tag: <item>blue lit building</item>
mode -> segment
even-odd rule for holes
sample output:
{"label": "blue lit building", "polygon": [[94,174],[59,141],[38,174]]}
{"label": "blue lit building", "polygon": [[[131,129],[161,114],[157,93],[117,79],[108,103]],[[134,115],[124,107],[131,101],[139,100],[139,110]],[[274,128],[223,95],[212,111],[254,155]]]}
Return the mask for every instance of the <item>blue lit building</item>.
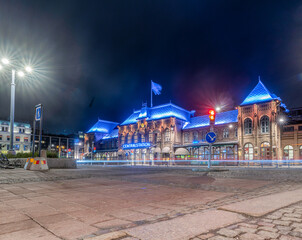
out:
{"label": "blue lit building", "polygon": [[[150,107],[144,106],[140,109],[135,111],[120,124],[101,120],[99,120],[88,132],[89,138],[91,149],[96,148],[95,153],[104,153],[101,158],[111,159],[132,160],[143,164],[159,159],[172,163],[175,159],[190,160],[198,159],[206,161],[209,157],[209,147],[205,139],[206,134],[211,130],[209,115],[195,116],[195,111],[185,109],[171,103]],[[231,160],[286,159],[295,159],[302,158],[302,122],[292,121],[285,105],[279,97],[269,91],[260,80],[239,106],[232,110],[217,113],[213,126],[213,130],[217,136],[217,140],[212,147],[212,159],[223,160],[227,159]]]}

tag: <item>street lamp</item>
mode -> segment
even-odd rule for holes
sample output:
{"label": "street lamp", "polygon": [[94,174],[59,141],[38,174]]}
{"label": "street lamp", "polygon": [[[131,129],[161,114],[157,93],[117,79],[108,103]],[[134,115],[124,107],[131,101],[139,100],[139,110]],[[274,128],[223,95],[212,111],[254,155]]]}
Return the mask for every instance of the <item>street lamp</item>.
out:
{"label": "street lamp", "polygon": [[[16,71],[14,67],[11,68],[12,73],[11,88],[11,94],[10,113],[10,141],[9,152],[13,154],[15,153],[14,150],[14,144],[13,146],[14,140],[14,121],[15,103],[15,79]],[[6,58],[2,58],[1,61],[3,64],[4,65],[9,65],[10,63],[10,61]],[[20,77],[24,77],[25,75],[26,74],[22,71],[18,71],[18,76]],[[29,73],[32,71],[31,67],[27,66],[28,67],[25,67],[26,72],[30,72]],[[4,67],[1,65],[0,70]]]}

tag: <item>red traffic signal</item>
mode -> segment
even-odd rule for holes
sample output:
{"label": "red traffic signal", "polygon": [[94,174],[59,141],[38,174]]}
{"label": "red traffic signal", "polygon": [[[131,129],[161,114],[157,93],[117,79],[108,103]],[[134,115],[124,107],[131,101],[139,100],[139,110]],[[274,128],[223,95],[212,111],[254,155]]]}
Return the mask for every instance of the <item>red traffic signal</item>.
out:
{"label": "red traffic signal", "polygon": [[209,111],[209,115],[210,121],[215,121],[215,118],[216,114],[215,110],[211,109]]}

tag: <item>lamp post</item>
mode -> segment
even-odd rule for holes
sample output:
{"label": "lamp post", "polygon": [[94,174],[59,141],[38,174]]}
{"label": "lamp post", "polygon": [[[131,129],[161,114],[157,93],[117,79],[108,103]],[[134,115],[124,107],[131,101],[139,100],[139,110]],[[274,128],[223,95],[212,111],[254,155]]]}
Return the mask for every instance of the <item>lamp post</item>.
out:
{"label": "lamp post", "polygon": [[[15,80],[16,70],[12,67],[11,73],[12,71],[11,86],[11,94],[10,113],[10,141],[9,152],[13,154],[15,154],[14,149],[14,144],[13,146],[14,140],[14,122],[15,104]],[[9,65],[10,63],[10,61],[6,58],[2,58],[2,60],[1,60],[4,65]],[[28,66],[24,68],[29,74],[32,70],[32,68]],[[24,72],[20,71],[18,73],[19,78],[20,77],[24,77]],[[3,68],[1,64],[0,66],[0,70],[4,69]]]}

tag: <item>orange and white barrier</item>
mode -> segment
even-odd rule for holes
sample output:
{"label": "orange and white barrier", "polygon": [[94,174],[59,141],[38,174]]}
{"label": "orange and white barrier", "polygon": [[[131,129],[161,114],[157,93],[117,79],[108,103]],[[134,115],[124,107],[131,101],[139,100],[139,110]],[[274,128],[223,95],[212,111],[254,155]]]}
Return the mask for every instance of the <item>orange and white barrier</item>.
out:
{"label": "orange and white barrier", "polygon": [[39,171],[44,170],[48,170],[49,168],[48,169],[47,159],[45,158],[39,157],[41,158],[28,158],[24,167],[25,170]]}

